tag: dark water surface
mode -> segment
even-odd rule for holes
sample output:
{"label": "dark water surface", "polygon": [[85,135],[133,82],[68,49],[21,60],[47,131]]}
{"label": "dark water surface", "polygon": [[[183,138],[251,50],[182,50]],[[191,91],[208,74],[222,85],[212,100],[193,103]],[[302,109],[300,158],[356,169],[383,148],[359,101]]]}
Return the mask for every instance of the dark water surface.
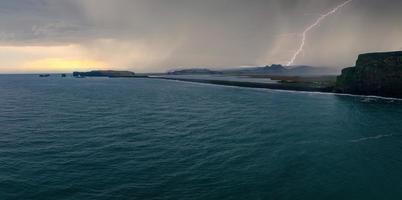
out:
{"label": "dark water surface", "polygon": [[27,75],[9,76],[3,74],[0,78],[0,199],[162,199],[331,199],[402,199],[402,103],[394,100],[382,100],[370,98],[236,88],[161,80],[135,79],[107,79],[39,78]]}

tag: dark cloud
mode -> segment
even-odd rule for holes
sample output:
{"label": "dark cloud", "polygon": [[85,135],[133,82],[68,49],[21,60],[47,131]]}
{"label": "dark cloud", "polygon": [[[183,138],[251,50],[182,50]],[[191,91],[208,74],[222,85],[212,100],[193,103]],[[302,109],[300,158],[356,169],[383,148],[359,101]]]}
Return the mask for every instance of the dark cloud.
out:
{"label": "dark cloud", "polygon": [[[321,14],[344,1],[342,0],[176,0],[14,0],[0,0],[0,43],[4,45],[47,45],[78,44],[89,50],[96,57],[111,57],[111,64],[122,64],[143,70],[155,70],[162,71],[170,68],[194,66],[206,66],[217,67],[247,65],[261,65],[273,63],[285,63],[296,49],[299,41],[298,34]],[[354,0],[351,4],[326,20],[309,35],[305,51],[295,63],[336,67],[352,65],[357,54],[369,51],[399,50],[402,45],[402,22],[402,1],[392,0]],[[140,62],[141,56],[147,59]],[[117,62],[118,58],[125,62]]]}

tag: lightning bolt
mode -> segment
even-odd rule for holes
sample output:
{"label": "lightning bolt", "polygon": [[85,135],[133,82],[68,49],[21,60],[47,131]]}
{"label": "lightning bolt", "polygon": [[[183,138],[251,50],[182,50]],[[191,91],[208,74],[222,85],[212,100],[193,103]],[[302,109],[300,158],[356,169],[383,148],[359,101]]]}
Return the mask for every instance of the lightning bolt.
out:
{"label": "lightning bolt", "polygon": [[302,34],[302,39],[301,43],[299,47],[292,57],[291,60],[287,63],[287,67],[288,66],[294,65],[293,64],[301,52],[303,52],[305,44],[306,44],[306,39],[309,32],[321,23],[321,21],[325,20],[328,17],[334,14],[340,9],[347,5],[348,4],[354,0],[349,0],[339,5],[333,9],[329,12],[325,14],[320,16],[315,22],[306,28]]}

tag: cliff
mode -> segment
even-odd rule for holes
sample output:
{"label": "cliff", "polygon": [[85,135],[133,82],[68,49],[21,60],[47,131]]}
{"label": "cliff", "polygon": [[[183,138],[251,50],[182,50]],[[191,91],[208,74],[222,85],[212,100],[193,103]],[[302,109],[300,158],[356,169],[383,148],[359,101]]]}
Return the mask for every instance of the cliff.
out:
{"label": "cliff", "polygon": [[96,71],[84,72],[74,72],[73,75],[75,77],[108,77],[112,78],[117,77],[134,77],[136,76],[134,72],[126,71],[122,71],[104,70],[94,70]]}
{"label": "cliff", "polygon": [[397,52],[372,53],[364,54],[359,56],[355,67],[352,67],[342,70],[342,74],[337,78],[337,82],[335,88],[335,92],[364,95],[371,95],[402,98],[402,50]]}

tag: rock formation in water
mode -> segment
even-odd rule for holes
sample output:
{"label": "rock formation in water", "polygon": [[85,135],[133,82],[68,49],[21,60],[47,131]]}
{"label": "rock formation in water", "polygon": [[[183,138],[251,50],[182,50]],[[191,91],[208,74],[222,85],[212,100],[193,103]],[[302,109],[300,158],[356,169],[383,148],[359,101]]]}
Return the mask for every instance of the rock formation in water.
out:
{"label": "rock formation in water", "polygon": [[363,95],[373,95],[389,97],[395,97],[402,98],[402,51],[395,52],[373,53],[363,54],[359,56],[355,67],[352,67],[342,70],[342,74],[337,78],[337,82],[335,88],[336,92]]}
{"label": "rock formation in water", "polygon": [[50,77],[50,74],[40,74],[39,77]]}
{"label": "rock formation in water", "polygon": [[104,70],[94,70],[96,71],[84,72],[73,72],[73,76],[76,77],[108,77],[112,78],[117,77],[134,77],[137,75],[133,72],[127,71],[122,71]]}

